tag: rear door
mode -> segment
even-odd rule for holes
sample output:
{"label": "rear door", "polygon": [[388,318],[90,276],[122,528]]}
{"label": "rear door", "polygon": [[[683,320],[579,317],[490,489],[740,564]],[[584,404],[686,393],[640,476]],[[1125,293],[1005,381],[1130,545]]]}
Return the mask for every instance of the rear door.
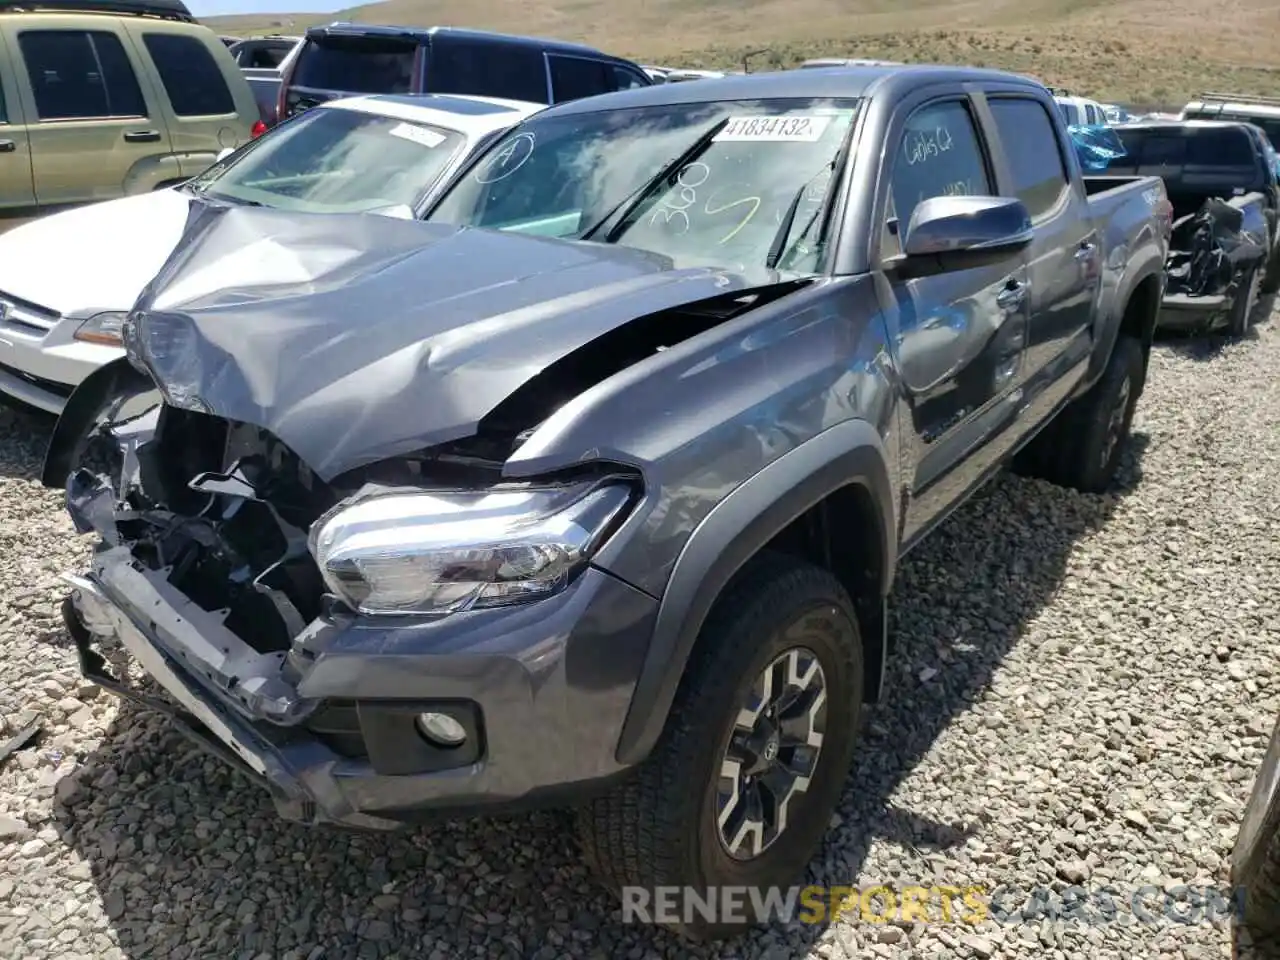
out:
{"label": "rear door", "polygon": [[421,72],[421,46],[415,36],[371,34],[349,34],[317,31],[308,35],[290,70],[281,121],[322,102],[353,94],[406,94],[418,91],[415,81]]}
{"label": "rear door", "polygon": [[17,52],[16,67],[21,102],[27,117],[35,195],[41,209],[110,199],[152,187],[164,175],[171,148],[163,113],[128,37],[117,20],[96,17],[90,30],[75,18],[43,17],[28,26],[21,16],[6,23],[8,50]]}
{"label": "rear door", "polygon": [[252,125],[259,117],[259,110],[247,83],[226,51],[215,46],[216,38],[211,34],[206,38],[185,27],[139,19],[128,26],[136,45],[152,63],[161,86],[171,144],[183,176],[193,176],[205,169],[222,149],[233,149],[249,139]]}
{"label": "rear door", "polygon": [[0,231],[33,214],[36,203],[27,128],[18,94],[18,84],[13,68],[13,60],[8,51],[4,34],[0,31]]}
{"label": "rear door", "polygon": [[[1087,213],[1087,201],[1070,179],[1066,149],[1044,104],[1032,96],[988,92],[987,103],[1001,144],[1008,182],[1002,185],[1002,192],[1023,201],[1031,215],[1036,236],[1029,250],[1030,332],[1026,358],[1028,379],[1060,360],[1069,366],[1084,359],[1090,350],[1093,312],[1100,293],[1102,260],[1099,237]],[[1064,371],[1056,369],[1052,375],[1059,378]]]}

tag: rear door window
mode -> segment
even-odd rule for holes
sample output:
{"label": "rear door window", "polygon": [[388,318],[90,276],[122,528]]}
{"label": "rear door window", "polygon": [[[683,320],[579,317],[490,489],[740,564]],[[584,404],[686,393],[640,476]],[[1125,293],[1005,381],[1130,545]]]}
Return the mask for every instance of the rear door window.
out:
{"label": "rear door window", "polygon": [[119,37],[107,31],[59,30],[27,30],[19,32],[19,42],[34,95],[39,120],[59,120],[146,116],[145,102],[135,73]]}
{"label": "rear door window", "polygon": [[608,65],[598,61],[584,58],[549,55],[548,60],[550,67],[554,103],[559,103],[591,96],[610,91],[614,88]]}
{"label": "rear door window", "polygon": [[314,37],[308,39],[297,61],[290,81],[293,85],[317,89],[357,93],[380,93],[399,94],[412,92],[417,42],[393,38],[368,37]]}
{"label": "rear door window", "polygon": [[175,114],[180,117],[219,116],[235,113],[234,100],[219,66],[206,46],[197,38],[184,35],[148,32],[143,34],[144,44],[154,63]]}
{"label": "rear door window", "polygon": [[1049,114],[1038,101],[1026,98],[1002,98],[989,99],[989,103],[1006,157],[1016,195],[1024,204],[1033,218],[1043,215],[1054,209],[1068,191],[1069,181],[1058,137]]}
{"label": "rear door window", "polygon": [[548,103],[547,62],[540,47],[524,44],[488,43],[437,36],[433,37],[428,57],[426,91],[433,93],[485,96],[544,103]]}

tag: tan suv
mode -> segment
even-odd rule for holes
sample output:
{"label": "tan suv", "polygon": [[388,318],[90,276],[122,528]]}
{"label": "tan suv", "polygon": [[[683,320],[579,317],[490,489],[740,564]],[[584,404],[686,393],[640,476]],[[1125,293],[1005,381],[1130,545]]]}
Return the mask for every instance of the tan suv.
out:
{"label": "tan suv", "polygon": [[259,117],[253,94],[226,47],[212,31],[196,22],[181,0],[0,0],[0,232],[23,220],[61,208],[145,192],[184,180],[206,169],[223,149],[235,147],[252,136]]}

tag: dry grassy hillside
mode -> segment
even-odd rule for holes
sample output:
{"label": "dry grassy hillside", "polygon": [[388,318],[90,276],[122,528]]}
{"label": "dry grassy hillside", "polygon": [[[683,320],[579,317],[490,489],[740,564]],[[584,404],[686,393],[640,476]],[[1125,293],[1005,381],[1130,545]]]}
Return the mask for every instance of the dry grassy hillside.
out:
{"label": "dry grassy hillside", "polygon": [[1280,33],[1280,5],[1273,0],[1220,0],[1211,7],[1186,0],[758,0],[517,0],[387,0],[334,14],[211,18],[210,25],[223,32],[296,31],[312,23],[341,19],[414,25],[448,24],[580,40],[640,61],[711,67],[737,67],[746,52],[767,48],[769,53],[753,60],[753,70],[770,63],[785,67],[812,56],[849,55],[927,62],[960,62],[1030,72],[1047,82],[1108,100],[1175,105],[1197,89],[1224,88],[1280,95],[1280,61],[1273,52]]}

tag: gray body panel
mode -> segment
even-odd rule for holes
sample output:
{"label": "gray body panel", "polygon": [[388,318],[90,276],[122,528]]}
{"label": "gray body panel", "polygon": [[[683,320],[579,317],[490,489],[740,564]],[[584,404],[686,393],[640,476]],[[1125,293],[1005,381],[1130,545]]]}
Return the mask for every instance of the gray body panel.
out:
{"label": "gray body panel", "polygon": [[[555,107],[545,117],[646,104],[794,96],[866,97],[855,150],[836,194],[827,270],[812,282],[598,379],[533,428],[500,468],[507,479],[535,478],[587,463],[625,464],[643,478],[642,500],[593,559],[594,571],[568,594],[527,608],[456,615],[429,626],[318,620],[303,643],[315,658],[296,686],[300,697],[411,697],[422,692],[472,698],[507,721],[546,726],[526,735],[522,781],[486,781],[484,770],[456,771],[399,787],[370,780],[355,812],[476,804],[481,785],[506,801],[559,785],[604,779],[645,757],[660,733],[707,611],[735,571],[791,521],[836,491],[856,488],[875,515],[860,544],[875,571],[863,632],[872,666],[888,656],[881,612],[900,556],[949,514],[1102,373],[1133,297],[1160,289],[1167,234],[1154,210],[1163,190],[1154,177],[1086,184],[1047,90],[1032,82],[988,70],[884,68],[803,71],[655,87]],[[661,257],[611,247],[413,224],[341,225],[335,220],[233,210],[196,232],[140,303],[139,332],[166,316],[190,326],[201,345],[199,398],[214,414],[265,426],[324,477],[467,434],[489,410],[557,359],[644,315],[782,279],[677,269]],[[878,239],[884,224],[892,150],[913,112],[937,100],[961,100],[974,117],[989,154],[997,193],[1014,191],[983,91],[1033,98],[1049,110],[1071,182],[1055,215],[1038,223],[1032,247],[976,267],[905,280],[883,259]],[[556,675],[557,721],[530,710],[521,680],[513,685],[507,645],[541,648],[571,667]],[[282,251],[275,264],[224,271],[234,252],[259,236]],[[360,821],[335,801],[318,818]],[[580,766],[565,768],[565,744],[580,752]],[[1026,296],[1001,298],[1011,281]],[[573,726],[594,715],[590,735]]]}

